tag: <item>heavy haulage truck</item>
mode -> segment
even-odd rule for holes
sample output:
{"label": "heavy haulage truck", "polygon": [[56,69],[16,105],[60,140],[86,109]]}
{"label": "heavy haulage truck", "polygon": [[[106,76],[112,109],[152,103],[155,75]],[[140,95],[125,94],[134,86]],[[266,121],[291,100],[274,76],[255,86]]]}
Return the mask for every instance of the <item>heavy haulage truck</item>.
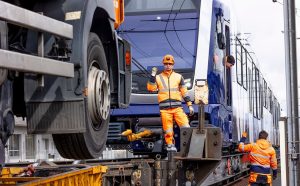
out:
{"label": "heavy haulage truck", "polygon": [[9,137],[14,132],[14,116],[26,117],[28,134],[52,134],[57,149],[63,158],[82,159],[99,157],[105,145],[107,136],[110,108],[123,108],[128,105],[131,88],[131,56],[129,43],[118,36],[116,30],[124,19],[124,5],[122,0],[45,0],[41,1],[35,0],[9,0],[0,2],[0,39],[1,43],[0,56],[0,90],[1,94],[0,123],[1,138],[0,149],[1,154],[0,161],[3,165],[4,159],[4,147]]}

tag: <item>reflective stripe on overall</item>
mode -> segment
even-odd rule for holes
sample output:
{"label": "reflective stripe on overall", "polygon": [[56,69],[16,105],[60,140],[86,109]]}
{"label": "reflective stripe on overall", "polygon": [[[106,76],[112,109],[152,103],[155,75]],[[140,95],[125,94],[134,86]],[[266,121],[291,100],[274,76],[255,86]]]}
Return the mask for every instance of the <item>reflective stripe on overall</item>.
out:
{"label": "reflective stripe on overall", "polygon": [[174,136],[173,129],[173,119],[174,117],[175,121],[179,127],[189,127],[188,120],[187,116],[186,115],[181,107],[177,107],[179,108],[174,108],[170,109],[160,110],[163,128],[165,135],[165,140],[166,144],[173,144],[173,134]]}

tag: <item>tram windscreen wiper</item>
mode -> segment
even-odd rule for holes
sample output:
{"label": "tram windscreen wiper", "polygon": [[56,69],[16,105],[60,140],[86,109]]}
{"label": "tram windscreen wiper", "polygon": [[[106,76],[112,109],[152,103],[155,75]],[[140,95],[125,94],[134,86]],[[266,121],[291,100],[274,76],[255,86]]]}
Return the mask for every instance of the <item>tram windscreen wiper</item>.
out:
{"label": "tram windscreen wiper", "polygon": [[133,57],[132,56],[132,60],[133,64],[142,72],[141,76],[142,74],[142,77],[146,77],[150,78],[151,75],[150,72],[148,72],[146,68],[142,65],[140,65],[142,64],[138,61]]}

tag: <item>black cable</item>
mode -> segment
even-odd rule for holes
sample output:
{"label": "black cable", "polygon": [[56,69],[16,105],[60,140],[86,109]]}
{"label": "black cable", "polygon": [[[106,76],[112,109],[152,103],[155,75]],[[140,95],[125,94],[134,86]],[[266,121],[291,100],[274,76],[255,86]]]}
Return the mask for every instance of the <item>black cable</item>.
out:
{"label": "black cable", "polygon": [[173,25],[174,30],[177,38],[179,42],[182,47],[182,49],[183,47],[185,51],[186,50],[191,56],[195,57],[195,55],[185,48],[185,47],[181,41],[176,30],[175,25],[175,21],[178,14],[180,13],[184,3],[185,3],[186,0],[183,0],[183,1],[180,7],[178,12],[176,14],[174,18]]}
{"label": "black cable", "polygon": [[137,52],[139,52],[142,56],[146,57],[150,57],[150,55],[139,47],[138,46],[128,34],[124,34],[126,37],[130,42],[133,47],[134,48],[135,48]]}
{"label": "black cable", "polygon": [[176,0],[174,0],[169,14],[168,17],[167,22],[166,20],[166,24],[163,34],[164,32],[164,35],[166,39],[166,40],[171,48],[177,55],[178,56],[183,59],[184,58],[180,55],[179,54],[176,50],[172,45],[168,38],[166,33],[168,24],[170,20],[170,17],[173,11],[173,10]]}
{"label": "black cable", "polygon": [[[158,19],[155,20],[151,19],[149,20],[139,20],[142,22],[159,22],[157,21],[162,22],[167,22],[168,20],[168,19],[164,19],[156,20]],[[199,19],[197,18],[189,17],[187,18],[177,18],[176,20],[184,20],[195,19]],[[175,18],[174,19],[169,19],[169,22],[171,20],[171,21],[175,21]],[[133,30],[132,28],[131,30]]]}
{"label": "black cable", "polygon": [[[129,31],[124,31],[124,33],[151,33],[160,32],[164,32],[164,30],[137,30],[133,31],[127,30]],[[169,31],[185,31],[198,30],[195,28],[192,28],[188,29],[184,29],[172,30],[174,29],[170,30],[166,30]]]}
{"label": "black cable", "polygon": [[[139,46],[135,44],[128,34],[125,33],[134,33],[151,32],[161,32],[160,30],[148,31],[138,31],[134,28],[126,31],[124,30],[119,31],[124,33],[126,34],[124,34],[131,43],[134,49],[135,48],[142,56],[148,57],[151,56],[144,51],[138,47]],[[168,24],[171,19],[171,15],[173,11],[176,0],[174,0],[170,11],[168,17],[166,21],[165,29],[163,31],[164,37],[165,35],[166,40],[173,51],[182,59],[186,62],[189,63],[189,62],[184,59],[177,51],[172,45],[166,33],[168,31],[174,31],[172,30],[167,30]],[[175,32],[179,41],[179,42],[184,49],[194,57],[194,55],[189,52],[183,45],[175,29]],[[185,0],[184,0],[181,5],[180,9],[182,9],[183,3],[184,5]],[[174,18],[173,21],[173,28],[175,28],[174,23]],[[184,29],[186,30],[180,30],[183,31],[188,31],[188,29]],[[192,30],[196,30],[196,28],[194,29],[189,29]],[[190,18],[188,19],[192,19],[194,18]],[[151,20],[149,21],[153,21],[155,20]],[[145,19],[144,21],[146,21]],[[159,21],[161,21],[160,19]],[[177,17],[177,14],[176,15]]]}
{"label": "black cable", "polygon": [[[126,40],[130,41],[132,47],[136,49],[136,51],[142,55],[142,56],[146,57],[150,57],[150,55],[144,51],[139,47],[135,43],[128,34],[125,33],[134,33],[135,28],[133,28],[129,30],[124,30],[122,29],[123,30],[119,31],[119,33],[124,33],[125,38],[123,39],[128,39]],[[122,28],[124,27],[120,27]]]}
{"label": "black cable", "polygon": [[168,23],[170,19],[170,17],[172,13],[176,0],[174,0],[169,14],[168,17],[167,22],[166,20],[166,25],[164,30],[166,31]]}
{"label": "black cable", "polygon": [[[174,5],[176,0],[174,0],[173,4],[171,8],[171,10],[168,17],[165,28],[164,33],[164,37],[165,35],[166,40],[171,48],[177,55],[179,57],[185,61],[185,62],[189,63],[189,61],[188,61],[185,59],[184,59],[182,55],[179,55],[179,54],[175,48],[174,48],[169,40],[169,39],[166,33],[167,29],[167,26],[170,20],[170,17],[173,11]],[[173,24],[174,22],[175,18],[174,20],[173,18]],[[180,8],[182,8],[181,6]]]}
{"label": "black cable", "polygon": [[141,66],[141,63],[134,58],[132,58],[132,61],[135,66],[140,70],[141,70],[141,71],[145,76],[143,77],[150,77],[150,72],[146,71],[148,70],[146,69],[145,68],[142,64]]}

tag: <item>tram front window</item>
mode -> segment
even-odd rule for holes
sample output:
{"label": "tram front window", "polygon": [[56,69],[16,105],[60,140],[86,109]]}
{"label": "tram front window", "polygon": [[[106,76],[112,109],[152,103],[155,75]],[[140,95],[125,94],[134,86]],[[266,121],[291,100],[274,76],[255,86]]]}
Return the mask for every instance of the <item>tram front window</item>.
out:
{"label": "tram front window", "polygon": [[201,0],[176,0],[178,1],[168,0],[163,1],[157,0],[130,0],[125,2],[125,21],[120,27],[118,31],[120,35],[131,43],[132,49],[133,64],[132,71],[132,93],[150,94],[149,93],[146,88],[146,84],[150,75],[151,69],[153,66],[158,67],[160,73],[163,70],[162,61],[163,56],[167,54],[173,55],[175,59],[175,63],[174,70],[184,76],[188,88],[192,88],[196,54],[200,1]]}

